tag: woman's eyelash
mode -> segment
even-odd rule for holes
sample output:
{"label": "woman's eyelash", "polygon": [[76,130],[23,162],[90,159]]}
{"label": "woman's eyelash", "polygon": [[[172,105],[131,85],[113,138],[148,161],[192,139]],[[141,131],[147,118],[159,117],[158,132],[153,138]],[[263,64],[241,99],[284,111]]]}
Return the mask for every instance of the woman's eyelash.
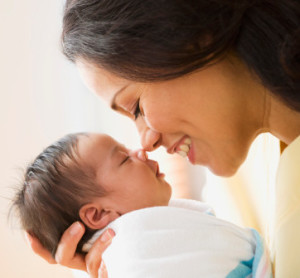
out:
{"label": "woman's eyelash", "polygon": [[140,106],[139,107],[140,100],[138,100],[136,104],[135,110],[134,113],[135,120],[141,115]]}

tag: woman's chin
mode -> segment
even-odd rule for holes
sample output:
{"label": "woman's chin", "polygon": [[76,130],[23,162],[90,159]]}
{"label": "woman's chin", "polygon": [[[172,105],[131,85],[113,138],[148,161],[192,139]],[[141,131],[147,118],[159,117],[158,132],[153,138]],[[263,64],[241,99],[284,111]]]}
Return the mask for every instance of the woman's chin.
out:
{"label": "woman's chin", "polygon": [[[214,174],[218,176],[226,177],[230,177],[234,175],[236,173],[240,166],[243,161],[242,159],[236,160],[238,159],[225,159],[221,157],[223,156],[217,155],[217,156],[205,153],[197,152],[196,151],[195,145],[192,144],[192,146],[188,155],[189,162],[194,165],[200,165],[206,167]],[[200,153],[201,155],[198,154]]]}
{"label": "woman's chin", "polygon": [[231,168],[229,164],[227,167],[222,167],[214,165],[213,166],[209,165],[208,164],[208,168],[214,175],[224,177],[230,177],[236,174],[238,167],[231,166]]}

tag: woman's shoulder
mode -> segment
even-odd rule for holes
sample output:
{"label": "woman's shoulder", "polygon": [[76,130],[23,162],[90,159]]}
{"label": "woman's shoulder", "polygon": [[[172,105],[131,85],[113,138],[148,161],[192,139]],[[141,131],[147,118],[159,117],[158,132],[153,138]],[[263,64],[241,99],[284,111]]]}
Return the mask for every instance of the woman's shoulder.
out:
{"label": "woman's shoulder", "polygon": [[300,273],[299,257],[300,253],[300,239],[299,241],[300,223],[299,219],[300,213],[300,135],[284,150],[280,159],[276,180],[276,185],[275,192],[276,200],[274,226],[273,231],[274,231],[272,247],[272,253],[275,257],[276,264],[275,271],[275,277],[294,277],[295,273]]}
{"label": "woman's shoulder", "polygon": [[298,171],[300,175],[300,136],[298,136],[295,140],[286,147],[282,154],[280,159],[279,170],[290,169],[294,169],[295,167],[299,170]]}
{"label": "woman's shoulder", "polygon": [[277,173],[276,182],[277,209],[277,212],[282,212],[279,214],[285,215],[289,213],[295,209],[299,206],[300,194],[300,136],[290,144],[286,148],[283,152],[280,159]]}

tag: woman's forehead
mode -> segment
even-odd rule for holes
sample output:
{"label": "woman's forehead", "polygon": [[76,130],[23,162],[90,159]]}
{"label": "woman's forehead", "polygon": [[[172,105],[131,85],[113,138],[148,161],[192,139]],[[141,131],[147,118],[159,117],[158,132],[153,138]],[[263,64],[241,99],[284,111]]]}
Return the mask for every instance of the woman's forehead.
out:
{"label": "woman's forehead", "polygon": [[102,98],[106,103],[111,104],[114,98],[119,91],[133,83],[134,82],[117,76],[110,72],[102,68],[82,60],[78,60],[76,63],[77,68],[81,77],[83,81],[91,91]]}

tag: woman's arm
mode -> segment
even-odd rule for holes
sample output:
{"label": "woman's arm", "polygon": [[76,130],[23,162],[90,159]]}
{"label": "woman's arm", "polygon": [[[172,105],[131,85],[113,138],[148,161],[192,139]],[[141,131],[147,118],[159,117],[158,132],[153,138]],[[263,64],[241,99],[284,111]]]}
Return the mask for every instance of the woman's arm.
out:
{"label": "woman's arm", "polygon": [[106,269],[105,265],[101,263],[102,261],[102,254],[105,250],[110,244],[114,234],[113,230],[110,229],[103,233],[99,239],[95,242],[90,250],[86,256],[79,254],[75,252],[78,244],[84,233],[85,229],[83,225],[79,222],[75,222],[65,231],[61,239],[56,252],[55,259],[51,256],[51,253],[42,246],[38,239],[26,232],[26,234],[29,244],[34,252],[41,257],[51,264],[57,263],[70,268],[81,270],[88,272],[91,278],[106,278],[107,276]]}

